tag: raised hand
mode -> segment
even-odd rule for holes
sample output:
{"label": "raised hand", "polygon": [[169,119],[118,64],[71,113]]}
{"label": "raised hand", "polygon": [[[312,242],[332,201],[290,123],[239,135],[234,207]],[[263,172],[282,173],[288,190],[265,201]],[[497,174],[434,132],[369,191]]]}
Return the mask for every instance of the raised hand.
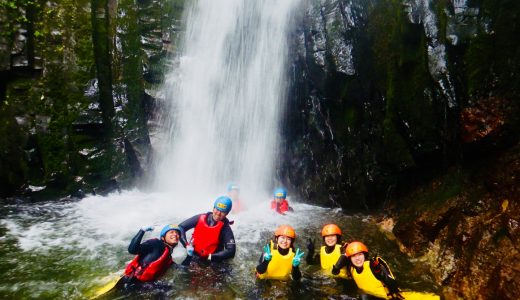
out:
{"label": "raised hand", "polygon": [[140,229],[143,230],[145,232],[149,231],[153,231],[154,230],[154,226],[152,225],[148,226],[145,226]]}
{"label": "raised hand", "polygon": [[270,252],[270,247],[269,245],[265,245],[263,248],[263,252],[264,252],[263,256],[265,261],[270,261],[272,257],[271,250]]}
{"label": "raised hand", "polygon": [[292,261],[292,263],[293,267],[297,267],[299,266],[301,262],[301,258],[303,257],[304,253],[305,252],[301,252],[299,248],[296,251],[295,255]]}
{"label": "raised hand", "polygon": [[194,248],[191,244],[187,244],[186,248],[187,254],[187,255],[192,256],[193,256],[194,252]]}
{"label": "raised hand", "polygon": [[308,241],[307,245],[306,245],[308,252],[312,254],[313,252],[314,254],[315,247],[314,240],[313,240],[309,238]]}

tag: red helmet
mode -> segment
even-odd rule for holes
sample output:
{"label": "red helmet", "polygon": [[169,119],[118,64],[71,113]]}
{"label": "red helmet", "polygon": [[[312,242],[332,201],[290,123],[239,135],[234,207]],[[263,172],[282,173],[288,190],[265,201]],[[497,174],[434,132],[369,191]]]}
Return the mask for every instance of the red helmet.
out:
{"label": "red helmet", "polygon": [[288,225],[280,225],[275,231],[275,237],[281,236],[281,235],[289,237],[293,239],[295,239],[296,236],[294,228]]}
{"label": "red helmet", "polygon": [[337,225],[333,224],[328,224],[324,226],[321,233],[322,237],[324,237],[330,235],[342,235],[342,231],[341,230]]}
{"label": "red helmet", "polygon": [[368,248],[362,243],[357,241],[353,241],[347,245],[345,252],[346,256],[348,257],[352,256],[361,252],[365,252],[368,253]]}

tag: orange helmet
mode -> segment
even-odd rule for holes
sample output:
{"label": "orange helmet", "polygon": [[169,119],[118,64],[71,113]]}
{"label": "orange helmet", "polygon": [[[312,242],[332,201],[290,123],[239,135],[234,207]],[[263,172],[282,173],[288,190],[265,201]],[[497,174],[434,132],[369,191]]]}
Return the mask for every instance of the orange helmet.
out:
{"label": "orange helmet", "polygon": [[353,241],[347,245],[345,252],[346,256],[349,257],[356,254],[361,252],[365,252],[368,253],[368,248],[362,243],[357,241]]}
{"label": "orange helmet", "polygon": [[341,229],[336,225],[334,224],[328,224],[324,226],[321,233],[322,237],[324,237],[330,235],[342,235]]}
{"label": "orange helmet", "polygon": [[275,231],[275,237],[281,236],[282,235],[295,239],[296,236],[294,228],[288,225],[280,225]]}

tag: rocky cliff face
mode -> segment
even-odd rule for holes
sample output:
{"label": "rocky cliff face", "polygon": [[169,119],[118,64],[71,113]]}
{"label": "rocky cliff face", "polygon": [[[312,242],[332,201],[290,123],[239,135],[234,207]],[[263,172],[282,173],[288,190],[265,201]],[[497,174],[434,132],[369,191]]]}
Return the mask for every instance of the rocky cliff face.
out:
{"label": "rocky cliff face", "polygon": [[517,275],[520,268],[520,254],[517,247],[520,235],[520,208],[518,204],[520,197],[520,188],[518,184],[520,173],[520,145],[487,157],[481,157],[469,168],[453,168],[445,175],[415,189],[405,197],[400,198],[401,202],[392,209],[396,222],[393,232],[399,240],[402,251],[427,262],[438,284],[444,287],[444,294],[447,299],[517,299],[520,292],[520,279]]}
{"label": "rocky cliff face", "polygon": [[149,125],[153,128],[153,107],[169,56],[175,49],[173,45],[178,31],[184,2],[175,0],[163,1],[146,0],[138,1],[89,0],[75,1],[62,0],[58,1],[3,1],[0,5],[0,22],[2,29],[0,40],[0,112],[3,121],[0,128],[0,197],[24,193],[36,200],[68,195],[80,196],[88,192],[104,193],[132,183],[140,177],[149,164],[150,150]]}
{"label": "rocky cliff face", "polygon": [[356,1],[327,0],[311,3],[294,38],[293,86],[286,121],[287,146],[279,175],[305,198],[317,203],[341,205],[346,211],[362,209],[385,208],[397,221],[393,230],[404,252],[423,259],[429,266],[447,299],[517,299],[519,294],[518,268],[518,191],[519,81],[519,42],[514,36],[520,32],[517,22],[520,5],[513,1]]}
{"label": "rocky cliff face", "polygon": [[[519,32],[518,26],[510,24],[517,18],[518,4],[510,1],[357,1],[327,0],[312,2],[303,14],[302,23],[294,37],[293,84],[284,132],[288,141],[281,164],[280,177],[306,198],[325,204],[337,204],[350,209],[367,209],[382,205],[409,180],[416,177],[441,172],[451,165],[463,161],[465,156],[463,143],[479,132],[486,135],[502,131],[511,146],[518,135],[518,74],[518,40],[512,37]],[[501,103],[496,114],[485,108],[487,103]],[[485,110],[495,115],[479,114]]]}

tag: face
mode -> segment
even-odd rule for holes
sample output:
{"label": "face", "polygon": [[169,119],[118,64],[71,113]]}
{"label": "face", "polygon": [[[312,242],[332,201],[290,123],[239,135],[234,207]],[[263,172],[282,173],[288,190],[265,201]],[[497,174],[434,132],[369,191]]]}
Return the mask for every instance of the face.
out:
{"label": "face", "polygon": [[276,202],[281,203],[284,199],[284,198],[275,197]]}
{"label": "face", "polygon": [[362,267],[365,260],[365,256],[363,252],[360,252],[350,257],[352,264],[356,267]]}
{"label": "face", "polygon": [[213,218],[216,222],[224,220],[224,219],[227,215],[227,213],[223,212],[220,211],[214,208],[212,214],[213,212]]}
{"label": "face", "polygon": [[171,230],[167,232],[163,238],[163,239],[167,244],[172,245],[177,244],[179,241],[179,233],[175,230]]}
{"label": "face", "polygon": [[293,240],[289,237],[282,235],[277,237],[277,246],[282,249],[286,249],[290,248],[292,241]]}
{"label": "face", "polygon": [[330,247],[336,245],[337,241],[337,235],[329,235],[324,237],[325,244]]}

